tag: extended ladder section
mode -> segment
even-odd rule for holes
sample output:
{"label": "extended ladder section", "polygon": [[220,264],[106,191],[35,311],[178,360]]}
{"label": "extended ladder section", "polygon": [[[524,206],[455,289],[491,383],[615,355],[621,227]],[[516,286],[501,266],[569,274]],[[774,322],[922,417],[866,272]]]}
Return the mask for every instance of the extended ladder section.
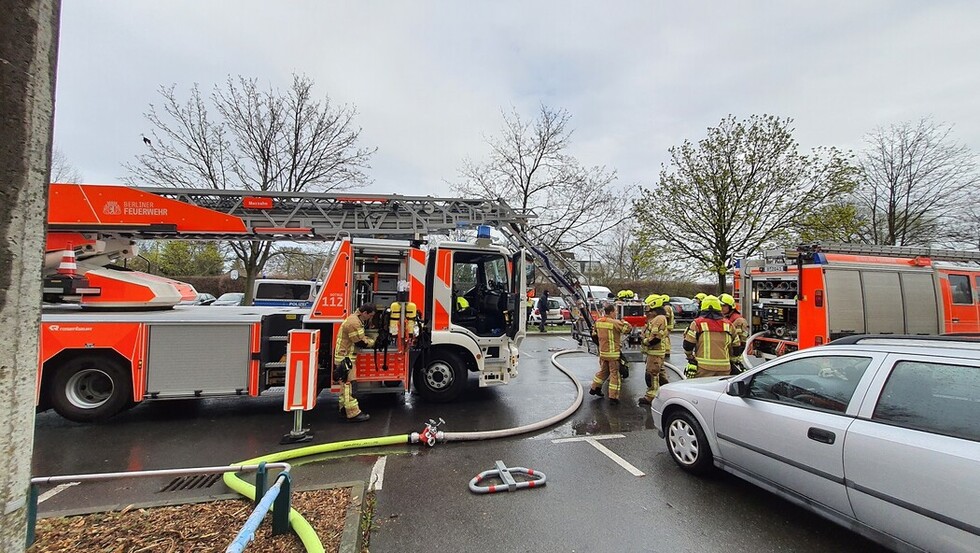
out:
{"label": "extended ladder section", "polygon": [[[427,234],[446,234],[454,230],[475,228],[480,225],[496,226],[524,221],[527,217],[520,215],[501,200],[470,199],[368,194],[341,194],[306,192],[256,192],[235,190],[176,189],[168,188],[141,188],[137,190],[238,218],[243,222],[251,239],[331,240],[341,232],[352,236],[380,238],[419,239]],[[141,236],[167,237],[163,234],[142,232]],[[181,238],[196,238],[181,232]]]}
{"label": "extended ladder section", "polygon": [[885,245],[834,243],[826,244],[802,245],[794,249],[787,249],[785,253],[788,258],[802,255],[806,258],[818,253],[877,256],[907,258],[928,258],[934,261],[972,263],[970,262],[980,263],[980,252],[943,250],[926,247],[893,246]]}
{"label": "extended ladder section", "polygon": [[507,223],[498,227],[502,234],[514,245],[528,250],[541,262],[540,266],[545,275],[558,287],[564,297],[569,299],[578,309],[586,327],[585,331],[591,335],[593,323],[582,284],[586,280],[574,264],[563,253],[552,247],[547,245],[547,241],[542,240],[533,242],[527,232],[515,224]]}

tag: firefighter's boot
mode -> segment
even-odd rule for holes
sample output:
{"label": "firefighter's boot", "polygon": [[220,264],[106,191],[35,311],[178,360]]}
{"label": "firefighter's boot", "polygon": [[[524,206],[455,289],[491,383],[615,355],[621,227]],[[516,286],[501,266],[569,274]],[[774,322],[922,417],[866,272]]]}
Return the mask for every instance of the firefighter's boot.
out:
{"label": "firefighter's boot", "polygon": [[601,388],[590,388],[589,393],[591,395],[592,395],[596,396],[600,398],[604,396],[603,395]]}
{"label": "firefighter's boot", "polygon": [[354,417],[346,418],[346,422],[365,422],[370,419],[370,415],[366,413],[362,412]]}

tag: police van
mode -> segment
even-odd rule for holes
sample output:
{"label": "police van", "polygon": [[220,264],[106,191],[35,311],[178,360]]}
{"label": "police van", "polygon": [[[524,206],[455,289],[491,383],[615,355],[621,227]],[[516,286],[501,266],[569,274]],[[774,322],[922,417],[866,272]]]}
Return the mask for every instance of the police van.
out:
{"label": "police van", "polygon": [[253,299],[252,304],[256,306],[269,306],[311,308],[318,289],[317,282],[309,280],[262,279],[256,279],[253,288]]}

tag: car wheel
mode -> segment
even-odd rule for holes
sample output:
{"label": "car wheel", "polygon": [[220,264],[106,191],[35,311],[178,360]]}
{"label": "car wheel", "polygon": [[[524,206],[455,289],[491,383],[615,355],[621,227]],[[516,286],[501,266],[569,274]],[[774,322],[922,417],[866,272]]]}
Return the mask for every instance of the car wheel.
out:
{"label": "car wheel", "polygon": [[129,402],[132,394],[130,376],[122,363],[113,358],[99,355],[82,355],[70,361],[58,369],[53,376],[50,395],[51,405],[58,414],[67,419],[77,422],[91,422],[104,421],[124,409]]}
{"label": "car wheel", "polygon": [[434,354],[426,360],[422,358],[416,367],[413,377],[415,390],[424,401],[439,403],[444,403],[454,401],[461,395],[465,388],[468,374],[465,365],[458,355],[447,351],[441,351]]}
{"label": "car wheel", "polygon": [[706,474],[713,470],[713,456],[702,428],[693,415],[686,410],[674,410],[668,417],[666,424],[665,440],[667,448],[671,456],[680,468],[690,473],[700,475]]}

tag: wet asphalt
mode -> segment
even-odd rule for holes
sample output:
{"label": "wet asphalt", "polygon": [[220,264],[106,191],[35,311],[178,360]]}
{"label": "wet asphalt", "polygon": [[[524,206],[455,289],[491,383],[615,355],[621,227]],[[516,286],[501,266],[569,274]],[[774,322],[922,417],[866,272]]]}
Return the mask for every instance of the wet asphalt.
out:
{"label": "wet asphalt", "polygon": [[[430,551],[510,551],[871,552],[886,551],[856,535],[726,473],[704,478],[690,476],[676,468],[654,428],[649,409],[635,405],[645,389],[641,364],[634,365],[618,406],[586,394],[581,407],[566,421],[532,434],[487,441],[440,444],[435,447],[401,446],[335,453],[294,468],[294,481],[299,488],[356,480],[368,483],[379,459],[384,459],[383,479],[377,492],[370,548],[373,552]],[[291,428],[292,418],[281,410],[282,396],[272,393],[264,397],[157,402],[140,405],[100,425],[82,425],[63,420],[51,411],[37,415],[33,472],[34,476],[227,464],[290,447],[277,442]],[[361,405],[373,417],[367,423],[351,424],[336,420],[337,400],[324,393],[317,408],[303,419],[316,434],[313,444],[421,431],[425,420],[442,417],[445,430],[460,432],[508,428],[536,422],[561,412],[576,399],[576,386],[549,362],[555,352],[577,346],[566,334],[530,335],[521,348],[520,376],[506,386],[480,389],[473,378],[462,402],[445,405],[422,404],[412,393],[397,397],[366,396]],[[162,491],[171,478],[74,485],[47,499],[40,505],[41,516],[117,508],[127,505],[212,497],[228,492],[221,483],[176,492]],[[469,492],[468,481],[479,473],[493,468],[496,460],[546,473],[547,486],[513,492],[480,495]],[[596,357],[583,353],[559,356],[560,361],[586,389],[596,368]],[[580,439],[591,437],[623,461],[619,464],[592,444]],[[674,361],[680,365],[679,335],[674,334]]]}

